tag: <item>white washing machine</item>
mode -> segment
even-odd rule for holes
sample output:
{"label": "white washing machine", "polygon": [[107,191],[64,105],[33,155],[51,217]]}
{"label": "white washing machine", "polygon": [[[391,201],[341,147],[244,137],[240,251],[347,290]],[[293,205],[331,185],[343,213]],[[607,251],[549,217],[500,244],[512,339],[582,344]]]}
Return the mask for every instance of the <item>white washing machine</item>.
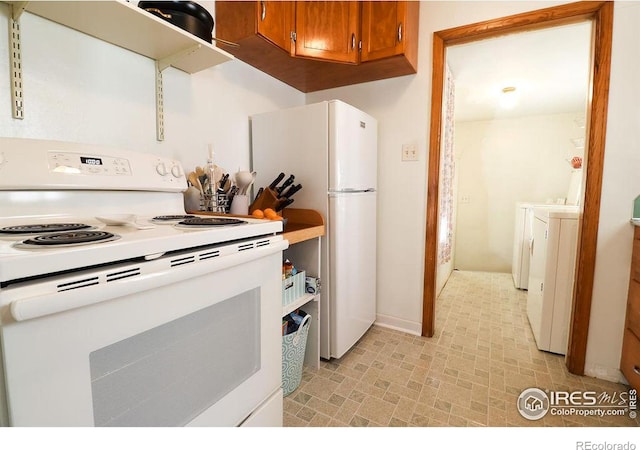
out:
{"label": "white washing machine", "polygon": [[528,290],[530,259],[530,246],[534,217],[533,208],[551,208],[555,210],[563,210],[577,212],[579,207],[572,205],[566,205],[546,204],[519,202],[516,205],[516,211],[514,233],[514,240],[512,264],[512,274],[514,285],[517,289]]}
{"label": "white washing machine", "polygon": [[541,350],[566,355],[569,324],[574,281],[579,217],[578,208],[533,208],[532,237],[530,245],[530,260],[527,303],[527,313],[537,346]]}
{"label": "white washing machine", "polygon": [[514,244],[512,266],[512,274],[515,287],[524,290],[528,289],[530,258],[530,249],[529,247],[532,235],[533,217],[533,208],[551,208],[564,211],[577,212],[581,202],[582,192],[582,169],[571,169],[570,180],[565,205],[550,203],[550,201],[544,203],[520,202],[516,203],[516,212],[514,232]]}

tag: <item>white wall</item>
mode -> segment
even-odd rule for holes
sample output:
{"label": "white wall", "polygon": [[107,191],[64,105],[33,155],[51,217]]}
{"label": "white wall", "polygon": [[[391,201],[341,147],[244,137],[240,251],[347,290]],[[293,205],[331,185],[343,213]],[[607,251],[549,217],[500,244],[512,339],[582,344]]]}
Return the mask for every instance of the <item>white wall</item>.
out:
{"label": "white wall", "polygon": [[[25,116],[22,121],[11,117],[8,50],[8,6],[0,2],[0,136],[39,138],[97,144],[176,157],[180,159],[187,170],[206,163],[208,142],[214,144],[217,164],[229,171],[249,168],[249,116],[255,113],[304,104],[304,94],[239,61],[232,61],[191,75],[170,67],[164,71],[165,142],[157,142],[155,128],[155,68],[152,60],[27,13],[21,17],[22,56]],[[210,11],[214,11],[213,2],[202,2]]]}
{"label": "white wall", "polygon": [[[421,2],[419,63],[418,74],[404,77],[318,92],[307,96],[308,103],[333,98],[341,98],[377,117],[380,123],[379,158],[379,197],[378,312],[380,321],[412,331],[419,331],[422,311],[422,287],[426,186],[426,157],[430,104],[432,53],[432,34],[436,31],[568,2],[503,1],[499,2],[435,2]],[[595,281],[586,370],[588,374],[611,378],[617,378],[624,319],[632,237],[632,229],[629,223],[633,199],[640,191],[640,178],[636,175],[640,162],[640,145],[637,133],[637,122],[640,115],[640,97],[638,57],[640,53],[640,3],[636,1],[616,2],[608,129]],[[401,147],[402,143],[417,143],[420,151],[420,162],[401,162]]]}
{"label": "white wall", "polygon": [[456,166],[458,173],[458,209],[456,233],[455,268],[461,270],[471,270],[510,273],[512,261],[515,205],[518,201],[550,203],[566,199],[572,169],[568,161],[576,152],[571,139],[584,136],[584,132],[573,119],[585,117],[583,112],[574,113],[467,122],[456,122],[455,143]]}

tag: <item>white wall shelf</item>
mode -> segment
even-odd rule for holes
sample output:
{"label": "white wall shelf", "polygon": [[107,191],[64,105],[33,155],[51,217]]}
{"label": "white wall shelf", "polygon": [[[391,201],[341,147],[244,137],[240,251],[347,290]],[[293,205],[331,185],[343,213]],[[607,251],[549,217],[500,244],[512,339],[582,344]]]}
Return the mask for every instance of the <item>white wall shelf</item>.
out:
{"label": "white wall shelf", "polygon": [[182,56],[171,61],[171,66],[191,74],[233,59],[232,55],[153,15],[139,8],[134,4],[119,0],[111,1],[34,1],[26,3],[26,11],[147,57],[156,60],[167,60],[198,44],[200,47],[195,51]]}
{"label": "white wall shelf", "polygon": [[[110,1],[53,1],[5,2],[18,8],[94,37],[101,40],[150,58],[158,62],[156,72],[170,66],[191,74],[234,59],[232,55],[193,35],[139,8],[135,4],[120,0]],[[162,98],[162,85],[156,87],[156,96],[158,100],[157,117],[159,125],[163,123]],[[163,127],[158,126],[158,140],[163,140]]]}

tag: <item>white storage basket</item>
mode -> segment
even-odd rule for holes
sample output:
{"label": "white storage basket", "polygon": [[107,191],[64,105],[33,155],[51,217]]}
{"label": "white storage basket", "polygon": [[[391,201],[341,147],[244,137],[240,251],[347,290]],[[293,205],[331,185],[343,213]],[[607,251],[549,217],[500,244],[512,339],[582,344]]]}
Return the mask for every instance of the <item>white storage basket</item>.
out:
{"label": "white storage basket", "polygon": [[291,303],[305,294],[305,280],[306,278],[305,271],[302,271],[291,277],[287,278],[282,281],[282,285],[283,293],[282,301],[283,307]]}

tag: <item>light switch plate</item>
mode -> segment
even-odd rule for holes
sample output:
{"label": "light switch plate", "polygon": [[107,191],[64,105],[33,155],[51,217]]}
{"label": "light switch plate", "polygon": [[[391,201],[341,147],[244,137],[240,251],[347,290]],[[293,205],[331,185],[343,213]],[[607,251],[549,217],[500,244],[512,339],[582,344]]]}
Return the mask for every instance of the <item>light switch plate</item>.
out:
{"label": "light switch plate", "polygon": [[413,144],[404,144],[402,147],[402,161],[418,161],[418,153],[417,146]]}

